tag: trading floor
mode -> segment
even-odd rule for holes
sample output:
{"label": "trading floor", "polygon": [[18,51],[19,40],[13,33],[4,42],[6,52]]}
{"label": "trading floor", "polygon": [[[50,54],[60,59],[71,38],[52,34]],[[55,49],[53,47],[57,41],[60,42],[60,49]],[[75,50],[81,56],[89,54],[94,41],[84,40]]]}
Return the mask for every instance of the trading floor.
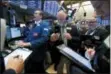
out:
{"label": "trading floor", "polygon": [[95,1],[91,0],[52,0],[54,1],[48,0],[0,0],[0,39],[0,74],[54,74],[52,73],[59,74],[110,74],[110,47],[111,49],[110,42],[110,0],[99,0]]}

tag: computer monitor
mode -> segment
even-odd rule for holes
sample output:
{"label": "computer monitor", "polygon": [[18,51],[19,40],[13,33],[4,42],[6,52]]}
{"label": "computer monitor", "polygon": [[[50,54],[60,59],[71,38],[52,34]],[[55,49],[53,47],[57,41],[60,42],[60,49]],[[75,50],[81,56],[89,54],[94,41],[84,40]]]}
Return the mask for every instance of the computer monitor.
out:
{"label": "computer monitor", "polygon": [[7,27],[6,35],[6,39],[9,40],[20,37],[22,36],[21,29],[20,27],[12,27],[14,28]]}
{"label": "computer monitor", "polygon": [[55,1],[51,1],[45,0],[44,3],[44,7],[43,11],[48,13],[54,16],[56,16],[57,13],[60,8],[59,5],[56,0]]}
{"label": "computer monitor", "polygon": [[21,37],[22,36],[20,28],[16,27],[15,28],[11,28],[11,37],[14,38]]}

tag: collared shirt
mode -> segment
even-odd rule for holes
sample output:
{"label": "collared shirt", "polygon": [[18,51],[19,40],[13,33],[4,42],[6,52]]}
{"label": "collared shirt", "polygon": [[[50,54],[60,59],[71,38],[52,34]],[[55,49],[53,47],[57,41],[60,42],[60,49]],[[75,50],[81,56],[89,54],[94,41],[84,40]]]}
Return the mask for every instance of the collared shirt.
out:
{"label": "collared shirt", "polygon": [[37,21],[35,21],[35,23],[37,26],[40,25],[41,20]]}
{"label": "collared shirt", "polygon": [[96,26],[95,28],[89,28],[89,30],[84,34],[87,35],[94,35],[95,31],[96,28],[100,26]]}

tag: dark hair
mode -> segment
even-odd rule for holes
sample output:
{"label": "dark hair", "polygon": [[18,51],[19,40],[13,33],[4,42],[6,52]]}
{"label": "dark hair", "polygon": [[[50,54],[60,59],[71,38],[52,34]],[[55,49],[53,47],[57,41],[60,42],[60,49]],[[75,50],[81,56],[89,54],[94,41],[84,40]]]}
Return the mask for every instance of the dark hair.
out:
{"label": "dark hair", "polygon": [[27,22],[26,20],[26,25],[29,26],[29,24],[33,24],[35,22],[32,20],[28,20]]}
{"label": "dark hair", "polygon": [[40,14],[39,15],[43,16],[43,11],[38,9],[38,10],[35,11],[40,11]]}
{"label": "dark hair", "polygon": [[41,11],[40,10],[40,15],[43,16],[43,12]]}

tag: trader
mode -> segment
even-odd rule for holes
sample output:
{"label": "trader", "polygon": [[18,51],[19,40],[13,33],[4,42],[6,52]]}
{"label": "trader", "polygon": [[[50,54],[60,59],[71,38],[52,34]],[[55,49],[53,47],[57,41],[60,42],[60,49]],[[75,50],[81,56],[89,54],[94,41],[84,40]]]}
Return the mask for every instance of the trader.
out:
{"label": "trader", "polygon": [[[54,44],[53,48],[54,48],[56,49],[52,49],[56,51],[56,53],[54,52],[56,56],[55,55],[56,60],[55,65],[55,69],[56,71],[58,66],[58,72],[61,74],[63,70],[60,69],[63,69],[64,63],[66,60],[64,60],[65,57],[61,57],[62,56],[61,55],[56,47],[57,45],[64,44],[67,46],[71,47],[73,50],[77,50],[77,48],[78,48],[80,44],[79,43],[79,34],[76,27],[70,23],[69,24],[67,20],[66,17],[67,19],[67,14],[62,10],[60,10],[57,14],[57,18],[58,22],[56,24],[55,30],[56,29],[57,32],[53,32],[50,38],[50,39]],[[58,24],[59,28],[57,28],[57,26]],[[61,62],[60,60],[60,56],[61,58]],[[57,29],[59,30],[58,32]]]}
{"label": "trader", "polygon": [[34,19],[35,23],[33,28],[31,29],[33,30],[30,30],[29,34],[24,41],[20,41],[18,44],[19,46],[24,47],[30,47],[33,52],[32,53],[25,62],[25,73],[45,73],[45,72],[43,64],[45,56],[45,50],[46,52],[45,47],[45,43],[47,42],[49,33],[49,26],[47,22],[43,21],[42,22],[43,12],[40,10],[36,10],[34,13],[34,17],[35,17]]}

